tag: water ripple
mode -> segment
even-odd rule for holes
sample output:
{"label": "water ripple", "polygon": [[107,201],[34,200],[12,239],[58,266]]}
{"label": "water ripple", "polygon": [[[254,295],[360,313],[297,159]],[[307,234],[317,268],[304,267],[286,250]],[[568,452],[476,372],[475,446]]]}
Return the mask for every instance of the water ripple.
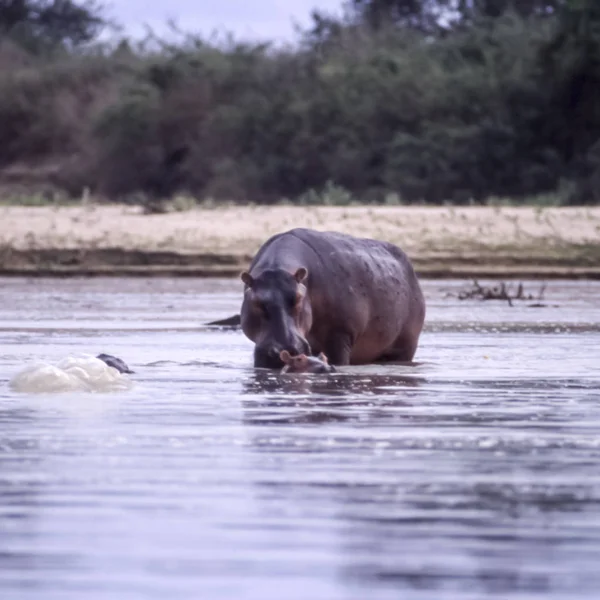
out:
{"label": "water ripple", "polygon": [[[547,289],[548,306],[538,309],[447,298],[462,282],[423,282],[428,301],[428,320],[415,365],[352,367],[330,376],[284,376],[251,369],[251,345],[239,331],[221,331],[200,326],[203,322],[235,313],[239,306],[238,282],[177,280],[8,280],[0,285],[0,598],[9,600],[210,598],[347,600],[396,599],[594,599],[600,595],[600,375],[598,369],[600,285],[590,282],[552,282]],[[25,365],[41,360],[53,363],[80,352],[107,352],[122,357],[134,370],[132,389],[105,393],[18,394],[8,388],[8,380]]]}

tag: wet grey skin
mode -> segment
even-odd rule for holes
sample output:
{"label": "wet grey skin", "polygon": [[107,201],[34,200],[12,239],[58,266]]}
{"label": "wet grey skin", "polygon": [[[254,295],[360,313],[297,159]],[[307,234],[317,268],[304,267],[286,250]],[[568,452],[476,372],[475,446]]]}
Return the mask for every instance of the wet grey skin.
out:
{"label": "wet grey skin", "polygon": [[286,350],[292,356],[325,354],[333,365],[355,365],[389,361],[410,362],[415,354],[425,318],[425,302],[418,280],[408,257],[400,248],[390,243],[333,232],[322,232],[301,227],[273,236],[264,243],[241,278],[244,283],[244,294],[240,315],[241,329],[254,344],[254,367],[282,369],[281,351]]}
{"label": "wet grey skin", "polygon": [[134,373],[122,359],[107,354],[101,353],[96,357],[108,365],[116,369],[121,373],[125,373],[130,374]]}
{"label": "wet grey skin", "polygon": [[335,366],[329,364],[327,357],[321,352],[318,357],[302,354],[295,356],[291,356],[287,349],[280,352],[280,357],[284,365],[281,371],[283,373],[313,373],[318,374],[336,372]]}

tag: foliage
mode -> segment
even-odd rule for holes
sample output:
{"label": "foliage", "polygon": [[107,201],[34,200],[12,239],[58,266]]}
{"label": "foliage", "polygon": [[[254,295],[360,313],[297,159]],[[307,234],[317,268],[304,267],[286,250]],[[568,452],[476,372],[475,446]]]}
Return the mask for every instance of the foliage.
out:
{"label": "foliage", "polygon": [[117,47],[63,52],[48,60],[0,42],[0,165],[53,161],[61,162],[59,184],[74,194],[85,187],[112,198],[164,198],[181,194],[240,202],[274,202],[286,197],[304,203],[392,202],[483,202],[495,196],[519,198],[564,192],[564,202],[600,202],[600,10],[592,0],[510,2],[506,0],[471,2],[443,0],[352,1],[341,19],[315,14],[312,30],[304,32],[297,47],[275,49],[267,44],[211,43],[188,35],[173,45],[157,41],[137,47],[125,41]]}
{"label": "foliage", "polygon": [[109,21],[103,16],[104,8],[93,0],[87,0],[83,2],[75,2],[71,0],[0,0],[0,34],[8,37],[22,46],[35,53],[47,52],[60,47],[74,48],[94,40],[103,28],[109,25]]}

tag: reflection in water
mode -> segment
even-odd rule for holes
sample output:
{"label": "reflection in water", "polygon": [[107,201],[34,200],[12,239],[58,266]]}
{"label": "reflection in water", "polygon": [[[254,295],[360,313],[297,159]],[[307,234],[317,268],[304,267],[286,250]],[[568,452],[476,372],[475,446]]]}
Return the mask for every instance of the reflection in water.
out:
{"label": "reflection in water", "polygon": [[[13,279],[0,286],[0,329],[4,338],[0,362],[0,598],[8,600],[138,598],[297,600],[357,600],[368,599],[445,600],[496,597],[506,600],[595,600],[600,594],[600,476],[600,377],[597,362],[600,284],[554,284],[548,287],[549,307],[535,309],[446,300],[443,294],[454,282],[425,282],[429,319],[418,354],[419,364],[349,367],[329,375],[285,375],[252,369],[252,346],[239,331],[198,326],[239,309],[239,287],[234,282],[183,280],[105,280],[31,281]],[[107,394],[16,395],[7,385],[13,374],[36,359],[53,363],[76,352],[97,353],[108,348],[132,367],[134,387]]]}
{"label": "reflection in water", "polygon": [[381,410],[388,406],[399,406],[405,404],[410,397],[405,391],[419,386],[424,381],[421,377],[404,375],[358,374],[350,372],[338,372],[325,375],[303,374],[282,374],[267,370],[258,369],[248,375],[242,383],[242,394],[256,397],[252,399],[243,398],[244,414],[244,422],[264,425],[268,423],[315,423],[331,421],[364,420],[370,412],[378,418],[386,413]]}
{"label": "reflection in water", "polygon": [[[244,393],[258,397],[244,401],[246,422],[255,426],[279,426],[267,436],[263,428],[251,438],[257,458],[256,469],[262,471],[257,493],[267,512],[275,501],[306,522],[335,518],[339,525],[339,552],[345,557],[338,575],[347,586],[369,584],[371,592],[391,587],[451,596],[468,591],[489,594],[550,594],[577,588],[582,594],[600,590],[600,581],[590,564],[600,557],[600,525],[582,532],[578,524],[600,510],[600,487],[593,483],[561,483],[568,470],[586,468],[575,454],[559,465],[555,452],[574,443],[568,427],[556,412],[567,393],[577,390],[579,400],[585,403],[588,392],[598,393],[598,381],[565,379],[521,381],[485,379],[461,382],[418,376],[344,373],[336,376],[310,377],[291,382],[270,373],[256,372],[245,380]],[[291,432],[282,425],[310,425],[342,422],[359,424],[359,433],[334,428],[324,441],[322,431]],[[568,553],[579,560],[583,545],[589,570],[585,582],[571,575],[573,567],[562,568]],[[505,421],[525,434],[506,437],[496,430]],[[575,446],[584,453],[591,441],[579,435]],[[310,462],[312,476],[296,471]],[[437,399],[430,393],[437,388],[443,391]],[[452,390],[451,404],[442,400]],[[490,425],[495,435],[484,435]],[[263,467],[277,464],[277,471]],[[505,401],[515,408],[507,411]]]}
{"label": "reflection in water", "polygon": [[340,368],[338,372],[326,374],[284,374],[264,369],[255,369],[243,382],[243,393],[252,394],[303,394],[310,393],[315,402],[321,400],[326,401],[331,397],[346,397],[369,394],[378,396],[395,395],[404,388],[414,388],[419,386],[424,379],[416,375],[379,374],[344,371]]}
{"label": "reflection in water", "polygon": [[[462,458],[458,455],[452,463],[457,473],[464,473],[465,483],[439,485],[398,483],[394,485],[363,487],[347,486],[337,491],[342,508],[337,516],[348,520],[349,539],[344,541],[345,550],[354,558],[345,570],[345,576],[352,578],[391,581],[419,589],[445,591],[462,589],[467,581],[470,589],[478,589],[486,593],[535,591],[540,592],[561,588],[569,579],[560,568],[549,572],[539,566],[559,562],[566,545],[574,547],[580,542],[586,543],[585,536],[569,540],[556,536],[555,531],[565,513],[580,512],[590,507],[589,501],[582,501],[589,490],[564,490],[546,486],[510,485],[500,477],[498,483],[471,483],[464,469]],[[533,514],[537,523],[532,527]]]}
{"label": "reflection in water", "polygon": [[[310,523],[334,519],[339,523],[339,551],[344,557],[339,576],[348,585],[371,582],[370,586],[400,586],[407,589],[453,594],[467,591],[485,593],[545,593],[577,588],[582,592],[600,589],[600,583],[591,565],[600,555],[600,526],[594,524],[585,531],[578,525],[600,511],[600,490],[597,483],[563,483],[567,470],[586,468],[577,455],[563,455],[559,466],[555,451],[565,446],[556,434],[564,428],[555,426],[546,438],[534,426],[525,437],[503,441],[482,435],[477,422],[462,420],[460,406],[456,406],[456,416],[431,417],[433,429],[405,428],[403,433],[388,427],[394,411],[371,413],[372,403],[363,405],[360,433],[334,428],[324,440],[324,432],[295,432],[279,427],[268,435],[263,429],[252,438],[257,460],[254,468],[262,473],[256,493],[265,507],[265,516],[274,504],[287,507],[287,512]],[[294,404],[304,411],[294,418],[277,420],[274,414],[287,406],[283,400],[266,406],[271,410],[269,424],[313,424],[310,404]],[[572,577],[573,562],[586,554],[586,582]],[[254,406],[248,421],[256,426],[264,423],[261,412],[256,419]],[[342,405],[350,407],[361,406],[360,402],[348,398]],[[310,475],[298,470],[310,464]],[[587,439],[577,449],[586,453]],[[403,403],[405,409],[411,410],[411,403]],[[468,427],[477,427],[475,437]],[[392,410],[394,401],[384,404]],[[439,428],[451,430],[445,436]],[[377,426],[373,430],[362,424]]]}
{"label": "reflection in water", "polygon": [[37,451],[38,443],[35,438],[23,438],[17,433],[20,427],[32,422],[32,411],[16,406],[8,407],[0,406],[0,423],[2,427],[0,431],[0,592],[2,588],[3,575],[34,569],[39,560],[39,555],[35,548],[21,549],[13,547],[14,540],[22,535],[35,539],[35,505],[39,502],[38,483],[22,476],[27,470],[27,465],[30,461],[38,467],[41,460]]}

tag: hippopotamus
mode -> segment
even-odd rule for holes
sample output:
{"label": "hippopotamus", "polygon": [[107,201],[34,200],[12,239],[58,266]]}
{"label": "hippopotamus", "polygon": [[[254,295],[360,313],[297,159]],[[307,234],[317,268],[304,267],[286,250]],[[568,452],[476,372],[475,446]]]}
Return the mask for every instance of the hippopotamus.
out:
{"label": "hippopotamus", "polygon": [[121,373],[125,373],[132,374],[134,373],[123,360],[117,357],[103,353],[102,353],[95,357],[101,360],[109,366],[114,368]]}
{"label": "hippopotamus", "polygon": [[243,332],[254,344],[254,367],[282,368],[281,351],[286,350],[292,356],[325,353],[333,365],[355,365],[386,361],[411,361],[416,351],[425,316],[425,300],[416,275],[407,254],[394,244],[330,231],[322,232],[305,228],[297,228],[272,236],[258,250],[247,271],[241,273],[244,289],[240,318]]}
{"label": "hippopotamus", "polygon": [[283,373],[321,373],[336,372],[334,366],[329,364],[328,360],[325,354],[321,353],[316,357],[303,354],[293,356],[286,350],[280,351],[280,358],[284,365],[281,371]]}

